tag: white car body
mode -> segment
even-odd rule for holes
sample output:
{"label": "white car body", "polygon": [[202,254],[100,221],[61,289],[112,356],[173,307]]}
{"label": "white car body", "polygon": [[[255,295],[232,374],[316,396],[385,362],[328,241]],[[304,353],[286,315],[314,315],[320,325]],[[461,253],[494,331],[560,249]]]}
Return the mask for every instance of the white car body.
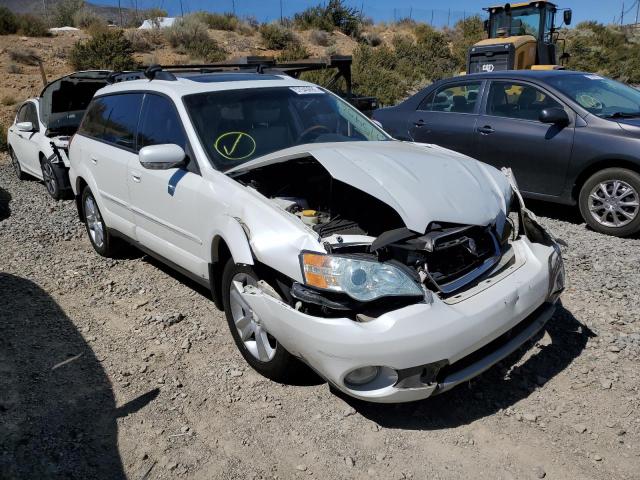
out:
{"label": "white car body", "polygon": [[[350,396],[377,402],[415,401],[449,389],[481,373],[534,336],[551,316],[562,285],[562,261],[554,240],[525,208],[513,179],[492,167],[441,147],[390,140],[301,144],[264,155],[222,173],[211,164],[182,98],[195,93],[278,87],[318,87],[284,76],[273,80],[199,82],[184,78],[173,80],[131,80],[113,84],[97,92],[96,97],[128,92],[153,92],[171,99],[177,110],[199,169],[199,174],[171,169],[145,169],[136,153],[77,134],[70,148],[70,180],[78,199],[86,184],[94,195],[105,226],[214,290],[221,280],[216,274],[222,244],[227,246],[235,264],[267,266],[293,283],[305,284],[300,257],[302,251],[326,254],[328,249],[352,245],[368,249],[377,237],[364,234],[334,234],[323,236],[283,206],[282,201],[263,194],[243,178],[263,169],[309,158],[321,165],[333,179],[366,194],[394,210],[409,231],[424,232],[435,222],[468,225],[495,225],[495,229],[505,229],[512,199],[530,228],[535,229],[535,240],[523,234],[509,241],[500,264],[492,264],[481,279],[449,296],[422,286],[424,296],[398,308],[392,308],[377,316],[347,314],[328,317],[303,311],[299,302],[288,302],[266,284],[247,285],[241,294],[263,326],[290,353],[305,362],[330,383]],[[355,387],[344,380],[355,368],[378,366],[374,381]],[[435,364],[447,375],[422,381],[425,370]]]}
{"label": "white car body", "polygon": [[[21,171],[44,182],[50,195],[57,199],[62,198],[64,192],[70,190],[67,172],[69,168],[68,151],[69,138],[76,130],[67,126],[79,124],[86,106],[96,90],[106,84],[105,78],[109,72],[103,71],[78,72],[56,79],[45,86],[39,97],[28,99],[18,108],[14,121],[7,131],[7,142],[15,169],[19,176]],[[77,86],[79,82],[87,86],[81,95],[72,94],[73,98],[68,95],[69,85]],[[24,129],[25,122],[31,124],[32,129]]]}

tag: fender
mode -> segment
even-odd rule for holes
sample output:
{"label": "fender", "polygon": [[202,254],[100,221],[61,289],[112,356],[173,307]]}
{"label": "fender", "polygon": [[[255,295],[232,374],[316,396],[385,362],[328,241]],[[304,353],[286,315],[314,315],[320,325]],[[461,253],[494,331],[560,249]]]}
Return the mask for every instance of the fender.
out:
{"label": "fender", "polygon": [[218,247],[217,243],[221,239],[226,243],[235,262],[239,264],[254,265],[254,258],[250,247],[247,233],[238,219],[225,214],[223,218],[223,223],[210,233],[208,238],[212,238],[212,243],[209,260],[210,264],[218,261]]}

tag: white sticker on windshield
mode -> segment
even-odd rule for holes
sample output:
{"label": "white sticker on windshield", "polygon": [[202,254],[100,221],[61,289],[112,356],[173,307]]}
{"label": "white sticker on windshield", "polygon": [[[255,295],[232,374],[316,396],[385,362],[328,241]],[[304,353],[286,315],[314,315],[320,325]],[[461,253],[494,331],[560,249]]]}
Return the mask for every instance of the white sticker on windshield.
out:
{"label": "white sticker on windshield", "polygon": [[301,86],[297,87],[290,87],[290,89],[294,92],[299,95],[310,94],[324,94],[325,92],[319,88],[315,86]]}
{"label": "white sticker on windshield", "polygon": [[593,74],[589,74],[584,76],[587,78],[593,80],[601,80],[604,78],[598,75]]}

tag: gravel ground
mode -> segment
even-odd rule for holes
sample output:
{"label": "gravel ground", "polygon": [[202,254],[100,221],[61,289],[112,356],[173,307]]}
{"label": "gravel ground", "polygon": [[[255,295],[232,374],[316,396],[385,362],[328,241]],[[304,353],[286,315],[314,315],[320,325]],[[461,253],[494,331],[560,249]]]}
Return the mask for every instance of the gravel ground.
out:
{"label": "gravel ground", "polygon": [[569,246],[565,253],[569,283],[562,306],[543,335],[472,382],[430,400],[397,406],[364,404],[337,396],[319,379],[309,374],[304,385],[282,385],[266,380],[248,368],[234,346],[223,317],[207,297],[207,292],[135,250],[116,260],[105,260],[93,252],[71,201],[53,202],[38,181],[16,181],[6,155],[0,155],[0,478],[143,479],[159,478],[222,479],[354,478],[413,479],[485,478],[490,479],[640,479],[640,308],[640,239],[612,239],[587,230],[571,210],[545,205],[530,205]]}

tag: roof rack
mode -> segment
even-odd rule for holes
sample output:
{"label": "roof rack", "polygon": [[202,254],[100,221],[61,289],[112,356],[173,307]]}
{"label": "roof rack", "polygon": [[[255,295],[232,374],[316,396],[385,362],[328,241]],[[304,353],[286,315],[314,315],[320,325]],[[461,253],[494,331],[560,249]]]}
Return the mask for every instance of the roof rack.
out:
{"label": "roof rack", "polygon": [[369,97],[361,97],[353,94],[351,73],[352,57],[344,55],[333,55],[328,57],[316,58],[288,61],[277,61],[273,57],[263,56],[251,56],[241,57],[230,61],[204,64],[186,65],[150,65],[139,70],[114,72],[107,79],[108,83],[116,83],[126,81],[142,79],[175,81],[177,78],[176,74],[183,73],[210,74],[209,73],[238,71],[243,72],[251,71],[260,74],[272,73],[289,75],[294,78],[299,78],[302,73],[309,71],[335,69],[336,71],[325,87],[332,89],[342,77],[345,82],[345,89],[342,96],[364,112],[369,113],[378,106],[377,98]]}

